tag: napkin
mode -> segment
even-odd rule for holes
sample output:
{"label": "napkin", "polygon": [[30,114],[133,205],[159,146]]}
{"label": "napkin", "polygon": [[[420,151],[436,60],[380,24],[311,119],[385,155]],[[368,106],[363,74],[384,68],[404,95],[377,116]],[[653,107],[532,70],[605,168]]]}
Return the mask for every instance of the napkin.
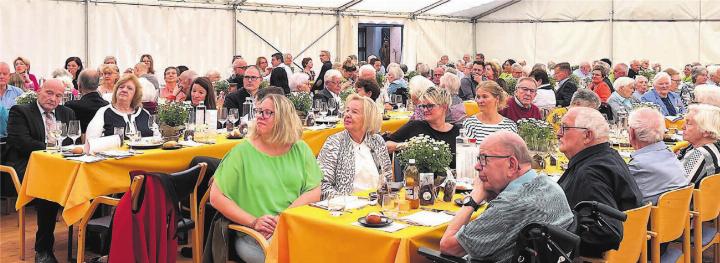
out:
{"label": "napkin", "polygon": [[74,157],[68,157],[65,159],[77,161],[85,163],[89,163],[98,162],[104,160],[105,158],[97,156],[89,155],[82,155],[84,156]]}
{"label": "napkin", "polygon": [[409,222],[424,226],[434,227],[448,222],[452,220],[453,216],[444,213],[427,211],[421,211],[411,215],[403,217],[401,219]]}
{"label": "napkin", "polygon": [[[343,198],[347,198],[346,199],[345,210],[349,210],[358,209],[366,206],[370,203],[369,202],[368,200],[360,199],[356,196],[347,196]],[[314,206],[324,209],[327,209],[328,205],[328,200],[324,200],[317,202],[313,203],[313,207]],[[343,197],[335,197],[337,198],[341,198]]]}
{"label": "napkin", "polygon": [[204,144],[193,141],[182,141],[177,144],[187,147],[191,147],[200,146],[204,145]]}
{"label": "napkin", "polygon": [[120,136],[116,135],[109,135],[111,136],[106,136],[98,138],[89,139],[88,142],[89,147],[87,151],[91,154],[104,151],[111,149],[119,148],[121,145]]}
{"label": "napkin", "polygon": [[[369,229],[374,229],[390,233],[398,231],[408,227],[408,225],[395,222],[394,222],[389,225],[384,227],[375,228],[371,228]],[[364,226],[358,222],[353,222],[352,225],[362,227],[366,227]]]}
{"label": "napkin", "polygon": [[104,151],[98,152],[98,154],[103,155],[109,157],[118,159],[125,158],[133,156],[133,154],[128,151],[114,150],[107,150],[109,151]]}
{"label": "napkin", "polygon": [[313,126],[305,127],[306,129],[315,131],[330,128],[330,126],[329,125],[321,124],[322,125],[317,125]]}

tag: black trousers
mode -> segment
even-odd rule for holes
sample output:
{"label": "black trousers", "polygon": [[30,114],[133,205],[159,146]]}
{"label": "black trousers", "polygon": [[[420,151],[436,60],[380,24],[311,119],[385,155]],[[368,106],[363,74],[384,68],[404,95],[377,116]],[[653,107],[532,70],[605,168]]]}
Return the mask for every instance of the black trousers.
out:
{"label": "black trousers", "polygon": [[38,229],[36,233],[35,248],[35,252],[48,251],[53,251],[54,239],[54,233],[56,221],[56,218],[61,207],[60,205],[54,202],[37,198],[32,201],[37,211],[37,223]]}

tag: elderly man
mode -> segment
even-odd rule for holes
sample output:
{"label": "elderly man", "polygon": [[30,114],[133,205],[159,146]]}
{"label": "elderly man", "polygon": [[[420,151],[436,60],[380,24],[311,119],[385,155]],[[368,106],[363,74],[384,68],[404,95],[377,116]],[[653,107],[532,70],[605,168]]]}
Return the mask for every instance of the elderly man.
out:
{"label": "elderly man", "polygon": [[[515,240],[523,227],[531,223],[541,223],[566,228],[573,223],[573,215],[561,188],[546,176],[539,176],[531,167],[531,158],[525,143],[517,134],[507,131],[500,131],[487,136],[481,145],[475,169],[479,172],[479,178],[475,180],[474,188],[470,195],[464,198],[463,205],[449,224],[440,242],[440,249],[443,254],[458,256],[470,255],[470,259],[497,262],[509,262],[517,248]],[[489,202],[488,208],[474,220],[470,221],[470,217],[483,201]]]}
{"label": "elderly man", "polygon": [[442,55],[438,63],[436,64],[439,66],[443,66],[448,64],[449,63],[449,59],[448,55]]}
{"label": "elderly man", "polygon": [[578,88],[574,82],[568,81],[571,73],[571,67],[569,63],[565,62],[562,62],[557,64],[554,68],[554,76],[558,83],[558,87],[556,91],[556,102],[558,107],[566,107],[570,105],[570,102],[573,95]]}
{"label": "elderly man", "polygon": [[632,60],[630,64],[630,68],[628,72],[627,77],[634,78],[638,75],[641,69],[641,64],[639,60]]}
{"label": "elderly man", "polygon": [[676,116],[685,112],[685,108],[679,95],[670,91],[670,84],[671,78],[666,72],[658,72],[653,79],[653,85],[654,89],[645,93],[640,101],[653,103],[659,106],[662,112],[666,116]]}
{"label": "elderly man", "polygon": [[470,54],[464,54],[462,58],[463,64],[466,65],[471,62],[471,58]]}
{"label": "elderly man", "polygon": [[376,78],[375,78],[377,73],[374,67],[368,64],[361,66],[358,72],[358,80],[372,80],[376,82],[377,82]]}
{"label": "elderly man", "polygon": [[[557,133],[559,144],[559,149],[569,160],[568,167],[557,183],[564,189],[569,205],[573,207],[582,201],[597,201],[622,211],[639,207],[642,196],[623,159],[608,143],[609,133],[609,125],[597,110],[584,107],[572,107],[563,118]],[[604,252],[611,249],[617,249],[622,237],[622,223],[614,219],[606,218],[609,226],[592,228],[581,236],[580,255],[594,257],[598,257]],[[616,236],[610,228],[618,232],[621,236]]]}
{"label": "elderly man", "polygon": [[663,137],[665,129],[664,118],[657,110],[650,108],[639,108],[631,113],[629,117],[629,137],[630,143],[635,151],[631,156],[628,168],[643,196],[642,203],[651,202],[655,205],[659,197],[662,193],[688,185],[690,181],[685,175],[682,164],[674,153],[670,151],[663,141]]}
{"label": "elderly man", "polygon": [[322,50],[320,54],[319,58],[322,65],[321,69],[313,86],[312,91],[321,90],[325,87],[323,82],[325,73],[329,70],[333,68],[332,67],[331,59],[329,51]]}
{"label": "elderly man", "polygon": [[76,116],[80,121],[82,133],[84,134],[89,123],[95,115],[99,108],[108,105],[108,101],[104,100],[100,94],[97,91],[99,83],[99,72],[93,69],[85,69],[78,75],[78,86],[82,97],[78,100],[66,101],[65,106],[73,110],[76,114]]}
{"label": "elderly man", "polygon": [[640,75],[636,75],[638,76],[635,76],[635,90],[633,93],[633,97],[639,101],[641,100],[643,95],[647,92],[648,88],[648,84],[649,80],[644,76]]}
{"label": "elderly man", "polygon": [[709,77],[706,83],[707,84],[711,85],[718,86],[720,85],[720,65],[711,65],[707,67],[708,77]]}
{"label": "elderly man", "polygon": [[439,86],[440,82],[440,78],[444,75],[445,71],[445,68],[442,66],[438,66],[440,67],[437,67],[433,70],[432,81],[436,86]]}
{"label": "elderly man", "polygon": [[627,77],[628,75],[628,66],[624,63],[619,63],[615,65],[613,69],[614,79],[616,80],[622,77]]}
{"label": "elderly man", "polygon": [[585,107],[598,110],[601,104],[599,96],[594,92],[588,89],[578,89],[573,95],[569,107]]}
{"label": "elderly man", "polygon": [[282,88],[285,92],[285,94],[290,94],[289,82],[289,78],[292,73],[283,62],[283,57],[282,53],[277,52],[271,56],[271,63],[273,66],[273,70],[271,71],[269,85],[274,86]]}
{"label": "elderly man", "polygon": [[243,85],[243,78],[245,71],[247,67],[247,62],[241,57],[236,57],[233,61],[233,74],[229,77],[227,81],[230,83],[235,83],[238,87],[242,87]]}
{"label": "elderly man", "polygon": [[327,113],[330,114],[336,114],[340,110],[342,102],[339,96],[341,90],[340,83],[342,76],[339,70],[329,70],[326,74],[324,82],[325,82],[325,88],[319,92],[314,96],[313,100],[320,100],[326,102],[326,103],[333,99],[338,105],[337,109],[332,112]]}
{"label": "elderly man", "polygon": [[522,65],[518,63],[514,63],[511,67],[511,74],[513,78],[518,79],[523,77],[524,73],[525,73]]}
{"label": "elderly man", "polygon": [[578,78],[583,79],[587,79],[591,78],[591,66],[590,62],[586,61],[584,61],[580,63],[579,68],[575,70],[572,74],[576,75]]}
{"label": "elderly man", "polygon": [[4,62],[0,62],[0,106],[3,106],[5,109],[9,109],[16,104],[15,99],[23,93],[22,89],[8,84],[10,72],[10,68],[8,64]]}
{"label": "elderly man", "polygon": [[262,77],[259,68],[256,66],[252,65],[248,66],[244,73],[243,81],[244,86],[236,91],[228,94],[225,98],[223,105],[224,108],[230,109],[234,108],[241,109],[243,104],[248,97],[253,98],[256,94],[262,81]]}
{"label": "elderly man", "polygon": [[618,112],[622,112],[629,113],[633,106],[633,103],[637,103],[640,101],[633,97],[634,88],[635,84],[633,80],[627,77],[620,77],[615,80],[614,85],[617,88],[616,91],[611,94],[607,102],[611,109],[613,114],[613,120],[617,120]]}
{"label": "elderly man", "polygon": [[220,72],[216,70],[209,70],[205,75],[210,81],[214,83],[214,82],[218,81],[222,78]]}
{"label": "elderly man", "polygon": [[527,77],[523,77],[518,80],[516,87],[514,96],[507,99],[507,107],[501,110],[500,114],[505,117],[514,121],[525,118],[541,119],[541,115],[538,107],[533,104],[533,101],[537,94],[538,87],[537,83],[533,78]]}
{"label": "elderly man", "polygon": [[175,102],[182,102],[186,100],[190,94],[192,84],[194,80],[199,75],[193,70],[187,70],[180,74],[178,84],[176,90],[173,91],[173,95],[176,97]]}
{"label": "elderly man", "polygon": [[479,61],[474,61],[470,70],[470,74],[461,79],[461,83],[460,88],[458,95],[462,100],[474,100],[476,95],[476,90],[479,83],[483,81],[484,63]]}
{"label": "elderly man", "polygon": [[[10,149],[7,158],[8,164],[14,167],[22,181],[32,151],[45,149],[47,144],[55,144],[57,139],[53,137],[50,131],[56,128],[56,122],[68,122],[75,119],[75,115],[72,110],[59,104],[62,102],[65,86],[61,80],[55,79],[50,79],[43,84],[37,94],[37,102],[33,103],[13,106],[10,110],[8,128],[8,145]],[[57,203],[39,198],[33,201],[37,210],[37,221],[38,229],[36,233],[35,248],[36,253],[35,262],[57,262],[53,253],[55,220],[60,207]],[[42,181],[44,177],[52,177],[52,174],[38,174],[38,182]],[[71,140],[65,140],[67,144]]]}

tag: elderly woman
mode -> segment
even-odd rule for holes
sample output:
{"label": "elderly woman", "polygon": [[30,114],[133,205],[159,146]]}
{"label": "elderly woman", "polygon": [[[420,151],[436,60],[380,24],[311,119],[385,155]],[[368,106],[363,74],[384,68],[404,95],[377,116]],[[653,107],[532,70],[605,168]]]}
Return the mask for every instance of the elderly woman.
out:
{"label": "elderly woman", "polygon": [[686,175],[697,187],[702,179],[707,176],[720,173],[720,117],[720,107],[714,105],[704,104],[693,104],[689,106],[689,111],[686,120],[684,132],[684,138],[691,144],[677,154],[683,165]]}
{"label": "elderly woman", "polygon": [[642,98],[642,102],[650,102],[658,105],[660,108],[664,116],[675,116],[684,113],[685,109],[679,95],[670,92],[670,77],[666,72],[661,72],[656,74],[653,80],[653,85],[654,89],[645,93]]}
{"label": "elderly woman", "polygon": [[164,70],[164,76],[165,86],[160,89],[160,97],[168,101],[174,101],[176,96],[174,95],[173,91],[178,88],[178,68],[170,66]]}
{"label": "elderly woman", "polygon": [[398,145],[418,135],[422,134],[427,135],[436,140],[443,141],[449,145],[453,158],[450,165],[453,169],[455,165],[455,140],[459,133],[460,127],[446,122],[445,120],[449,110],[449,106],[451,102],[451,96],[446,90],[433,87],[430,87],[419,97],[416,106],[424,115],[424,120],[411,120],[392,134],[386,137],[389,152],[394,152],[398,149]]}
{"label": "elderly woman", "polygon": [[22,78],[23,76],[24,83],[23,87],[17,86],[25,90],[30,90],[37,91],[39,87],[38,82],[35,76],[30,73],[30,62],[27,58],[21,57],[17,57],[14,62],[15,73],[21,74]]}
{"label": "elderly woman", "polygon": [[221,79],[222,79],[222,77],[219,71],[215,70],[210,70],[206,73],[205,77],[209,79],[211,83],[218,81]]}
{"label": "elderly woman", "polygon": [[632,96],[634,90],[635,82],[633,79],[626,77],[621,77],[616,79],[613,85],[617,90],[611,94],[607,102],[610,106],[614,117],[613,119],[617,120],[618,112],[623,111],[621,112],[629,113],[632,109],[632,103],[638,103],[639,101]]}
{"label": "elderly woman", "polygon": [[119,78],[119,69],[116,65],[112,64],[102,64],[99,69],[99,73],[101,74],[100,85],[98,88],[98,93],[103,96],[103,98],[109,101],[112,99],[112,95],[115,85]]}
{"label": "elderly woman", "polygon": [[[210,189],[210,201],[213,207],[230,221],[253,229],[269,239],[273,234],[280,213],[288,208],[299,206],[320,200],[320,190],[318,186],[322,177],[322,173],[310,148],[301,138],[302,126],[292,103],[282,95],[270,94],[263,99],[255,110],[256,117],[250,128],[247,138],[234,147],[227,153],[214,174],[214,181]],[[235,249],[242,260],[249,263],[264,262],[263,252],[254,239],[239,233],[234,242]]]}
{"label": "elderly woman", "polygon": [[345,130],[330,136],[323,146],[318,157],[318,162],[324,176],[321,182],[321,190],[323,199],[336,195],[349,195],[357,191],[363,191],[378,188],[382,176],[388,181],[392,180],[391,163],[384,140],[378,133],[381,127],[381,116],[372,100],[353,93],[347,98],[344,117]]}
{"label": "elderly woman", "polygon": [[79,74],[83,69],[83,65],[81,59],[78,57],[68,57],[70,58],[66,59],[64,68],[71,74],[73,87],[77,88],[77,78]]}
{"label": "elderly woman", "polygon": [[400,91],[407,89],[407,83],[404,79],[404,74],[402,70],[399,66],[388,67],[388,72],[386,76],[386,80],[388,84],[387,89],[389,94],[393,95]]}
{"label": "elderly woman", "polygon": [[600,97],[601,102],[606,103],[611,94],[611,90],[604,80],[607,75],[607,72],[604,67],[596,65],[593,69],[591,75],[592,73],[592,78],[591,82],[588,86],[588,88],[596,93]]}
{"label": "elderly woman", "polygon": [[114,128],[125,128],[133,124],[142,137],[148,137],[154,135],[150,126],[150,115],[148,111],[142,108],[142,88],[138,78],[131,74],[127,74],[116,83],[110,104],[99,109],[88,125],[86,132],[86,139],[92,139],[115,134]]}
{"label": "elderly woman", "polygon": [[310,82],[310,78],[308,74],[301,72],[295,72],[289,79],[289,85],[291,92],[302,92],[309,93],[311,88]]}
{"label": "elderly woman", "polygon": [[708,71],[705,67],[701,66],[696,66],[692,68],[691,75],[691,79],[692,83],[684,85],[680,88],[680,96],[684,102],[690,103],[695,100],[694,95],[694,91],[695,87],[706,84],[708,80]]}
{"label": "elderly woman", "polygon": [[201,101],[205,105],[207,109],[216,109],[215,91],[210,80],[206,77],[199,77],[194,80],[191,87],[191,103],[193,107],[197,107]]}
{"label": "elderly woman", "polygon": [[413,113],[410,117],[410,121],[417,120],[422,120],[425,116],[423,109],[416,106],[420,104],[419,97],[429,88],[434,87],[434,83],[428,79],[424,77],[420,76],[414,76],[410,81],[408,86],[409,88],[409,100],[408,104],[412,103],[415,107]]}
{"label": "elderly woman", "polygon": [[694,98],[695,98],[694,102],[699,103],[708,104],[720,107],[720,94],[717,87],[710,85],[704,84],[695,87],[694,92]]}
{"label": "elderly woman", "polygon": [[117,58],[114,56],[106,56],[103,60],[103,64],[112,64],[117,65]]}
{"label": "elderly woman", "polygon": [[475,138],[478,142],[482,142],[487,136],[497,131],[506,130],[514,132],[518,131],[515,122],[501,115],[499,111],[506,107],[509,95],[496,83],[491,81],[484,81],[479,84],[476,93],[476,101],[478,105],[479,113],[464,120],[463,125],[465,132],[465,137],[471,138]]}
{"label": "elderly woman", "polygon": [[633,97],[639,101],[641,100],[643,95],[647,92],[648,88],[648,84],[649,80],[644,76],[640,75],[636,75],[638,76],[635,76],[635,92],[633,93]]}
{"label": "elderly woman", "polygon": [[456,75],[452,73],[446,72],[440,79],[440,83],[439,87],[446,90],[450,93],[451,97],[450,114],[447,115],[446,121],[453,124],[462,122],[466,116],[465,107],[462,99],[458,95],[460,87],[460,78]]}

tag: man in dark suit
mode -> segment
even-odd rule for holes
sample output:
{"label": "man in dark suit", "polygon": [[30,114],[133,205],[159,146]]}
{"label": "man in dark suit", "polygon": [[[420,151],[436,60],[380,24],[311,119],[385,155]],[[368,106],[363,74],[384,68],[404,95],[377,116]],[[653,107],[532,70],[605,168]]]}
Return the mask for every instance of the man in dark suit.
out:
{"label": "man in dark suit", "polygon": [[328,115],[336,115],[339,111],[341,107],[341,99],[339,96],[341,89],[340,82],[342,75],[338,70],[334,70],[330,69],[326,74],[324,80],[325,88],[314,95],[313,101],[321,100],[327,103],[331,100],[335,101],[337,106],[334,111],[328,111]]}
{"label": "man in dark suit", "polygon": [[558,82],[558,88],[556,92],[556,103],[558,107],[568,107],[570,104],[573,95],[577,89],[577,85],[568,79],[571,73],[571,69],[570,64],[566,62],[561,62],[563,63],[559,63],[555,66],[554,75],[555,78]]}
{"label": "man in dark suit", "polygon": [[247,67],[248,66],[246,61],[241,57],[243,56],[238,56],[234,58],[232,64],[233,68],[233,74],[226,80],[230,83],[238,84],[237,85],[238,88],[243,87],[243,77],[245,73],[245,71]]}
{"label": "man in dark suit", "polygon": [[270,76],[270,86],[280,87],[284,90],[285,94],[289,94],[290,92],[289,84],[288,79],[289,79],[288,72],[285,68],[286,67],[283,61],[283,55],[279,52],[271,55],[271,64],[273,65],[273,69]]}
{"label": "man in dark suit", "polygon": [[317,78],[312,88],[312,92],[315,92],[317,90],[322,90],[324,87],[324,77],[327,71],[333,68],[332,67],[331,59],[329,51],[323,50],[322,50],[320,54],[320,60],[323,64],[321,70],[317,76]]}
{"label": "man in dark suit", "polygon": [[84,134],[90,121],[91,121],[98,109],[109,104],[97,91],[99,80],[99,76],[97,71],[93,69],[86,69],[82,71],[78,77],[79,90],[82,96],[80,100],[75,100],[65,103],[65,106],[73,110],[76,114],[76,116],[80,121],[82,133]]}
{"label": "man in dark suit", "polygon": [[[32,151],[45,149],[47,142],[54,142],[55,140],[48,131],[56,125],[55,121],[66,122],[75,119],[75,115],[72,110],[59,104],[62,100],[65,86],[61,80],[52,79],[44,82],[37,95],[37,103],[26,104],[13,106],[10,110],[8,124],[8,139],[9,149],[8,164],[14,167],[22,179],[26,169]],[[35,262],[57,262],[53,254],[55,220],[60,206],[56,203],[38,198],[34,201],[37,211],[37,219],[38,229],[36,233],[35,249],[36,253]]]}

